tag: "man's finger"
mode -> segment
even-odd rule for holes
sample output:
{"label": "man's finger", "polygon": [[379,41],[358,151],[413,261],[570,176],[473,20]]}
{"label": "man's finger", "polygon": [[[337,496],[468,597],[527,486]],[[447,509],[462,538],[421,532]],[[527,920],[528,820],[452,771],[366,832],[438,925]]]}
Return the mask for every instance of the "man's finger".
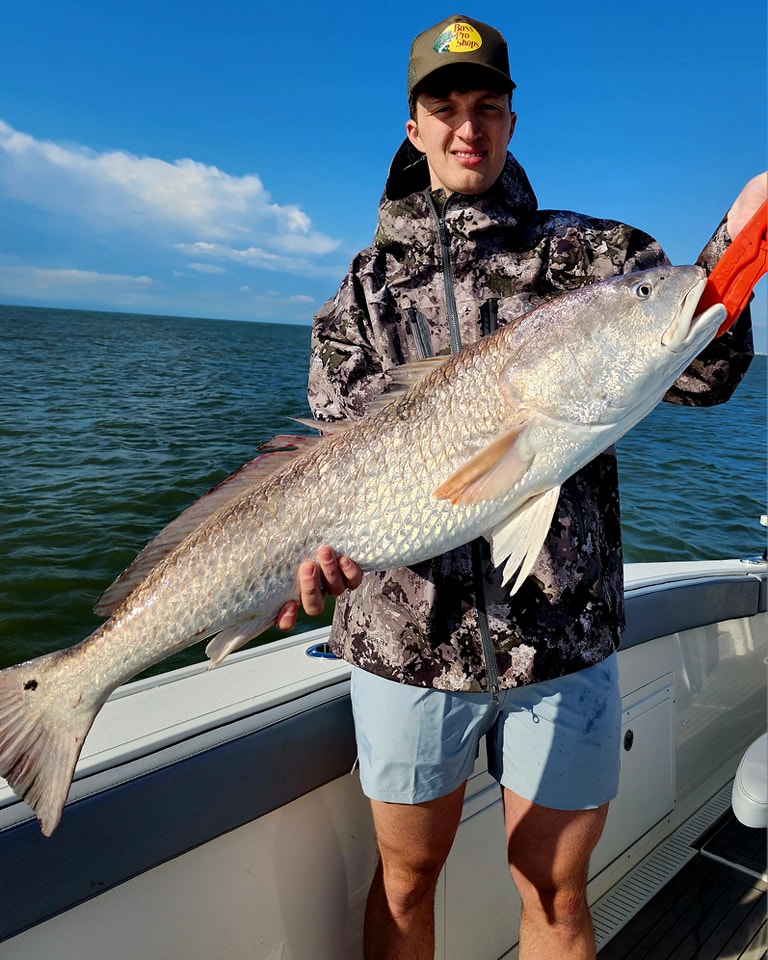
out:
{"label": "man's finger", "polygon": [[275,626],[282,631],[289,631],[293,630],[296,624],[298,612],[298,605],[296,601],[292,600],[287,602],[281,609],[275,621]]}
{"label": "man's finger", "polygon": [[363,570],[350,558],[342,555],[339,559],[339,564],[345,583],[346,589],[355,589],[361,584],[363,577]]}
{"label": "man's finger", "polygon": [[346,588],[336,555],[333,549],[327,546],[322,546],[317,553],[317,562],[319,569],[320,584],[327,594],[334,596],[340,595]]}
{"label": "man's finger", "polygon": [[317,565],[311,561],[305,561],[299,567],[299,587],[302,607],[309,616],[316,616],[323,612],[325,601],[325,597],[320,577],[321,575]]}

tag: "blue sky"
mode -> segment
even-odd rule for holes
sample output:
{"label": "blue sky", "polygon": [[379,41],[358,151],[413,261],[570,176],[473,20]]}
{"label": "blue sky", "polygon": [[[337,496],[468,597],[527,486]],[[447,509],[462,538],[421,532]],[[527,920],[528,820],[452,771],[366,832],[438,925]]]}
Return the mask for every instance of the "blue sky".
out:
{"label": "blue sky", "polygon": [[[5,0],[0,65],[0,302],[297,323],[306,321],[334,292],[353,254],[370,242],[387,166],[404,133],[406,56],[412,35],[456,10],[495,24],[508,37],[518,122],[511,149],[526,168],[542,207],[574,209],[630,222],[657,237],[674,263],[691,263],[746,180],[766,167],[766,13],[764,0],[678,2],[661,5],[550,1],[546,4],[477,3],[456,7],[425,3],[262,4],[237,0],[137,0],[124,4],[75,0]],[[765,279],[755,302],[759,345],[767,349]]]}

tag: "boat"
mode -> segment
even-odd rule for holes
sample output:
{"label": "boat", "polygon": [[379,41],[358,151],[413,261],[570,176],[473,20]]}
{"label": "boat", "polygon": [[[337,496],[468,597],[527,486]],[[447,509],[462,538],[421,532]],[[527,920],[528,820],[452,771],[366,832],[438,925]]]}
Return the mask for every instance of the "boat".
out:
{"label": "boat", "polygon": [[[212,671],[198,664],[126,684],[109,698],[85,744],[61,823],[49,839],[43,836],[29,808],[0,780],[0,960],[183,960],[360,960],[365,897],[377,858],[369,811],[357,780],[347,665],[329,654],[325,627],[238,652]],[[757,788],[740,805],[765,818],[765,759],[768,566],[764,559],[626,564],[627,627],[619,654],[623,717],[621,786],[591,864],[588,892],[601,960],[637,957],[765,957],[765,831],[739,822],[733,814],[733,794],[757,762]],[[467,789],[460,829],[439,883],[436,901],[436,957],[442,960],[495,960],[516,957],[519,902],[505,863],[500,790],[488,773],[482,750]],[[715,878],[720,900],[707,900],[704,885]]]}

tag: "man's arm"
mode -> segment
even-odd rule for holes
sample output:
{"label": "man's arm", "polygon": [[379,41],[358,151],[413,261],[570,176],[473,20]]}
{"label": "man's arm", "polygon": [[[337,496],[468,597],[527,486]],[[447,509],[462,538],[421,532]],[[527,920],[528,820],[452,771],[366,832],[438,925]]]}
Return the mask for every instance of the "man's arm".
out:
{"label": "man's arm", "polygon": [[[664,397],[666,401],[681,405],[712,406],[725,402],[730,398],[746,372],[754,354],[750,311],[748,306],[729,330],[709,344],[672,386]],[[698,258],[697,263],[710,272],[731,242],[751,218],[768,196],[768,173],[761,173],[746,184]]]}

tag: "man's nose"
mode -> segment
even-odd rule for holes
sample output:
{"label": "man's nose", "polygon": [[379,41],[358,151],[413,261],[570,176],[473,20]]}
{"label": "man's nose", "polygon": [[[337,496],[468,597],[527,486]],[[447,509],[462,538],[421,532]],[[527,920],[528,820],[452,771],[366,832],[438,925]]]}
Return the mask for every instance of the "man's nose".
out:
{"label": "man's nose", "polygon": [[461,118],[460,123],[457,129],[457,133],[464,139],[470,141],[478,138],[481,134],[480,127],[477,116],[472,113],[468,113]]}

